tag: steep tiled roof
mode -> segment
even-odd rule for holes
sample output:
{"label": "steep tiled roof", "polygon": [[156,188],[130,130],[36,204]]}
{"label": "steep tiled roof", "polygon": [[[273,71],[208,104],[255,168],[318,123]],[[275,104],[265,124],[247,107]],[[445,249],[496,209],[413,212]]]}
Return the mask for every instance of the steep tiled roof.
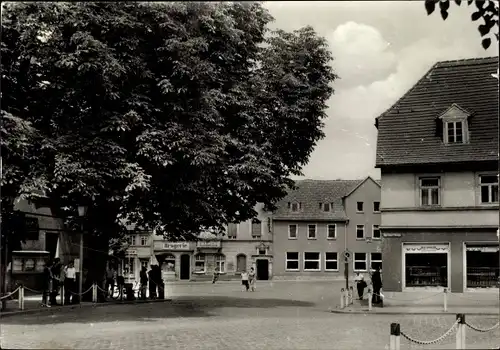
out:
{"label": "steep tiled roof", "polygon": [[[491,76],[498,70],[498,57],[492,57],[452,61],[438,62],[400,100],[377,119],[378,130],[376,166],[397,165],[452,163],[468,161],[498,160],[498,79]],[[438,125],[436,120],[442,112],[451,107],[454,102],[472,114],[469,118],[469,135],[470,140],[468,144],[443,144],[441,134],[437,131]]]}
{"label": "steep tiled roof", "polygon": [[[287,196],[277,204],[278,208],[274,213],[273,220],[302,220],[306,221],[321,220],[345,220],[346,216],[341,199],[345,196],[363,180],[302,180],[296,182],[297,189],[289,192]],[[301,203],[301,210],[298,212],[292,212],[287,208],[289,203],[297,202]],[[333,211],[325,212],[319,208],[319,203],[333,203]]]}

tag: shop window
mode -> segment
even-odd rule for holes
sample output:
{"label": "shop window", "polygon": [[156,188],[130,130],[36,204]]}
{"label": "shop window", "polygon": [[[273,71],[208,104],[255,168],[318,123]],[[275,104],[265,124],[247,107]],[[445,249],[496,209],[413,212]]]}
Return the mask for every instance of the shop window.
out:
{"label": "shop window", "polygon": [[297,252],[287,252],[286,255],[286,264],[285,266],[287,271],[298,271],[299,269],[299,253]]}
{"label": "shop window", "polygon": [[163,263],[163,269],[165,272],[169,272],[174,273],[175,271],[175,262],[176,264],[175,256],[171,254],[167,254],[169,255],[166,255]]}
{"label": "shop window", "polygon": [[328,271],[338,271],[338,253],[336,252],[325,252],[325,270]]}
{"label": "shop window", "polygon": [[318,252],[305,252],[304,255],[304,271],[320,271],[320,253]]}
{"label": "shop window", "polygon": [[245,254],[240,254],[238,255],[237,256],[237,272],[241,272],[240,273],[246,270],[247,266],[247,259]]}
{"label": "shop window", "polygon": [[405,283],[406,287],[429,287],[433,286],[436,287],[440,286],[445,287],[447,286],[447,253],[405,253],[405,264],[406,262],[405,271],[406,271],[405,278]]}
{"label": "shop window", "polygon": [[366,253],[354,253],[354,271],[366,271],[367,269],[367,258]]}
{"label": "shop window", "polygon": [[200,253],[196,255],[195,256],[195,272],[200,273],[204,273],[206,270],[206,258],[205,254],[201,253]]}
{"label": "shop window", "polygon": [[222,254],[220,254],[216,256],[215,264],[216,262],[216,271],[220,273],[225,273],[225,266],[226,262],[225,261],[225,256]]}

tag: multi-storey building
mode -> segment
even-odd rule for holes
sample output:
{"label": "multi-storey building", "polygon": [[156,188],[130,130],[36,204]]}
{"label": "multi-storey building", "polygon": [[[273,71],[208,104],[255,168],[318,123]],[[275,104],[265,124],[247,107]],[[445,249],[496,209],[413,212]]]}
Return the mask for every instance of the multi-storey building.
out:
{"label": "multi-storey building", "polygon": [[377,119],[376,125],[378,132],[376,166],[381,169],[382,198],[382,221],[381,226],[383,237],[384,291],[398,291],[421,287],[451,288],[451,292],[463,292],[467,287],[494,286],[498,277],[499,251],[496,233],[499,225],[498,186],[498,80],[491,76],[498,71],[498,58],[482,58],[437,63],[394,105]]}
{"label": "multi-storey building", "polygon": [[297,189],[292,191],[278,204],[278,208],[273,215],[273,224],[274,276],[280,278],[343,278],[345,272],[343,251],[352,252],[348,274],[354,271],[366,272],[371,265],[381,264],[381,259],[379,246],[380,238],[379,226],[380,222],[380,185],[369,177],[364,180],[303,180],[296,183]]}

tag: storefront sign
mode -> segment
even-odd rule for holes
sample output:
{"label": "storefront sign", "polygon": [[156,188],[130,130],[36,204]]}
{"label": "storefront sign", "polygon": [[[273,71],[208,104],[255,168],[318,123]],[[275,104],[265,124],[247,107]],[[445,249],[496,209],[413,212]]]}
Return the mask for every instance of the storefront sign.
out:
{"label": "storefront sign", "polygon": [[221,246],[221,241],[218,241],[213,240],[209,241],[197,241],[196,244],[198,248],[220,248]]}
{"label": "storefront sign", "polygon": [[163,248],[167,250],[190,250],[190,246],[188,242],[166,242],[168,243],[164,243]]}
{"label": "storefront sign", "polygon": [[414,244],[405,244],[404,247],[404,252],[407,253],[445,253],[449,252],[449,245],[445,244],[426,244],[422,245],[418,244],[412,245]]}
{"label": "storefront sign", "polygon": [[403,235],[400,233],[383,233],[383,237],[385,238],[394,237],[400,237]]}
{"label": "storefront sign", "polygon": [[137,251],[135,250],[127,250],[127,255],[137,255]]}
{"label": "storefront sign", "polygon": [[485,246],[481,247],[467,247],[466,250],[468,251],[483,252],[487,252],[494,253],[499,251],[499,247],[489,246]]}

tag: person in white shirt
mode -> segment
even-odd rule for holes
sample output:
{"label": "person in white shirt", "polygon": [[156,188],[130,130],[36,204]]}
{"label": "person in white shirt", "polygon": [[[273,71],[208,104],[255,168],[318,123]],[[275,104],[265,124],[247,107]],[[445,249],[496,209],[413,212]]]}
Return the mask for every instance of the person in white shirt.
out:
{"label": "person in white shirt", "polygon": [[244,290],[248,291],[249,289],[249,276],[247,272],[245,271],[244,270],[241,274],[242,286],[244,286],[243,292]]}
{"label": "person in white shirt", "polygon": [[358,272],[357,272],[355,277],[354,280],[356,284],[359,300],[363,300],[363,294],[364,290],[367,285],[364,279],[364,276]]}
{"label": "person in white shirt", "polygon": [[73,262],[70,262],[65,268],[64,289],[64,294],[65,304],[68,305],[72,301],[71,294],[76,292],[75,288],[76,284],[76,270]]}

